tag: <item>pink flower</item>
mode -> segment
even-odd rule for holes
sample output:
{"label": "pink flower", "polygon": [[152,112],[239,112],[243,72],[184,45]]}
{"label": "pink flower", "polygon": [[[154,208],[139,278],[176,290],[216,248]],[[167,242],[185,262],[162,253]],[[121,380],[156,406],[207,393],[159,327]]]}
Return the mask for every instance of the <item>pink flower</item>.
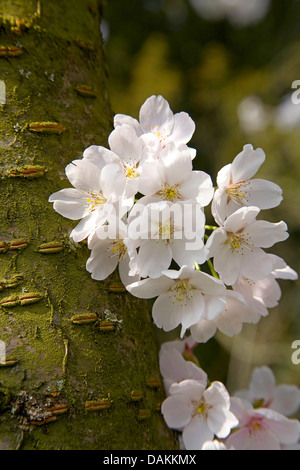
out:
{"label": "pink flower", "polygon": [[300,407],[300,389],[295,385],[276,385],[276,383],[274,375],[270,368],[266,366],[262,366],[254,369],[248,389],[239,391],[235,393],[235,396],[249,400],[255,407],[260,406],[258,407],[269,408],[278,412],[286,416],[290,416],[296,413]]}
{"label": "pink flower", "polygon": [[294,444],[298,441],[300,432],[300,424],[298,420],[292,420],[273,410],[265,408],[254,409],[251,403],[241,398],[233,397],[231,400],[231,410],[239,421],[239,428],[227,438],[226,443],[228,447],[233,447],[237,450],[280,450],[282,445]]}

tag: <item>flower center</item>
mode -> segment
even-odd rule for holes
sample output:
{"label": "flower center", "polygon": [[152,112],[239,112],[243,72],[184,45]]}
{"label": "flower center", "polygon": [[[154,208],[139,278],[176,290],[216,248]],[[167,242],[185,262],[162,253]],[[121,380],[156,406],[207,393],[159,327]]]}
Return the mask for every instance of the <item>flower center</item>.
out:
{"label": "flower center", "polygon": [[249,430],[252,434],[258,431],[263,428],[263,418],[261,417],[253,417],[250,421],[247,426]]}
{"label": "flower center", "polygon": [[166,182],[162,190],[158,191],[157,194],[162,198],[160,199],[167,200],[173,202],[179,199],[182,199],[182,197],[179,192],[179,188],[180,188],[179,184],[174,184],[176,185],[171,186],[167,183]]}
{"label": "flower center", "polygon": [[107,202],[107,200],[103,195],[101,191],[99,192],[92,190],[88,190],[86,191],[82,191],[82,193],[87,195],[86,203],[83,205],[87,205],[88,212],[90,213],[102,206]]}
{"label": "flower center", "polygon": [[156,135],[162,147],[163,148],[164,148],[166,144],[165,142],[168,137],[168,134],[167,134],[165,129],[163,129],[159,126],[154,127],[154,129],[151,125],[150,132],[155,135]]}
{"label": "flower center", "polygon": [[[127,252],[127,248],[123,242],[123,240],[116,240],[112,242],[110,246],[107,250],[107,252],[111,258],[113,256],[118,256],[119,261],[125,258]],[[111,252],[111,256],[110,254]]]}
{"label": "flower center", "polygon": [[158,234],[159,238],[164,240],[168,240],[169,241],[172,237],[174,233],[174,225],[168,221],[164,223],[159,223]]}
{"label": "flower center", "polygon": [[205,400],[206,399],[203,399],[198,402],[193,402],[193,417],[198,415],[201,418],[206,418],[210,407]]}
{"label": "flower center", "polygon": [[181,307],[186,306],[188,301],[190,301],[193,296],[192,292],[194,289],[191,285],[188,279],[184,280],[176,280],[169,290],[170,294],[170,298],[171,298],[174,305],[177,301],[179,303]]}
{"label": "flower center", "polygon": [[241,181],[241,182],[234,184],[229,185],[229,186],[226,190],[226,192],[229,198],[230,198],[237,203],[243,205],[247,202],[249,202],[247,198],[248,195],[247,192],[250,188],[251,191],[251,185],[248,189],[248,187],[250,183],[245,181]]}
{"label": "flower center", "polygon": [[252,250],[254,245],[255,244],[251,243],[251,239],[250,236],[246,233],[234,233],[228,232],[228,238],[226,242],[227,246],[228,245],[231,252],[236,252],[239,254],[243,254],[244,250],[245,249],[253,251]]}

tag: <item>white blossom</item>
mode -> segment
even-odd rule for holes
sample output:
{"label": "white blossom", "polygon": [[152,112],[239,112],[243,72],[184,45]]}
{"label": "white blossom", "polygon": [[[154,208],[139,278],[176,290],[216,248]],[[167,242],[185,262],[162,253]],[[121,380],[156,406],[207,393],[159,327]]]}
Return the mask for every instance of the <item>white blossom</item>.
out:
{"label": "white blossom", "polygon": [[191,337],[199,343],[204,343],[214,336],[217,330],[230,337],[232,337],[240,333],[245,322],[246,323],[252,323],[253,321],[252,309],[247,303],[244,297],[239,293],[228,290],[226,292],[226,305],[223,311],[213,320],[201,319],[197,324],[190,326]]}
{"label": "white blossom", "polygon": [[239,276],[237,280],[232,287],[234,291],[243,295],[252,312],[253,322],[255,323],[263,316],[268,316],[268,308],[273,308],[277,306],[281,297],[281,290],[279,284],[276,279],[296,280],[298,277],[297,273],[285,263],[284,259],[272,254],[268,254],[268,256],[272,266],[272,270],[269,275],[268,275],[262,279],[254,281],[243,276]]}
{"label": "white blossom", "polygon": [[210,176],[206,173],[202,171],[193,171],[192,166],[191,153],[187,146],[182,146],[179,150],[174,143],[171,142],[161,151],[159,160],[146,163],[143,168],[143,173],[140,180],[140,185],[139,192],[147,197],[140,199],[139,203],[147,204],[151,202],[163,201],[178,202],[192,201],[197,203],[202,207],[206,206],[211,202],[214,192],[213,186]]}
{"label": "white blossom", "polygon": [[77,226],[73,229],[70,235],[76,243],[81,241],[93,234],[96,228],[106,223],[112,213],[116,214],[118,211],[121,218],[134,202],[130,200],[124,200],[116,195],[109,181],[105,166],[100,165],[100,167],[85,159],[81,160],[75,160],[65,168],[66,175],[73,187],[63,189],[52,194],[49,198],[49,202],[53,202],[54,209],[61,215],[69,219],[74,220],[81,219]]}
{"label": "white blossom", "polygon": [[118,268],[121,281],[123,282],[124,286],[138,280],[138,276],[133,277],[129,275],[129,264],[130,258],[126,244],[127,233],[126,226],[123,227],[116,223],[117,227],[112,226],[114,235],[109,233],[111,226],[110,224],[98,227],[93,235],[88,239],[88,248],[92,251],[87,261],[86,266],[87,271],[91,273],[91,277],[96,280],[104,280]]}
{"label": "white blossom", "polygon": [[158,297],[153,304],[152,314],[155,324],[166,331],[171,331],[181,324],[181,338],[189,327],[198,322],[202,318],[213,319],[223,311],[226,301],[226,289],[223,283],[219,280],[205,273],[183,266],[179,271],[171,270],[165,270],[159,278],[154,279],[148,278],[134,283],[127,286],[127,290],[133,295],[140,298],[149,298]]}
{"label": "white blossom", "polygon": [[105,167],[105,173],[107,182],[110,186],[112,193],[120,197],[124,194],[129,198],[135,196],[139,189],[139,179],[142,172],[142,167],[145,160],[145,155],[143,141],[137,135],[132,127],[125,125],[117,128],[111,132],[108,139],[109,149],[99,146],[92,146],[87,148],[83,154],[83,158],[101,167]]}
{"label": "white blossom", "polygon": [[[160,370],[163,380],[166,393],[168,396],[170,387],[173,383],[177,383],[187,379],[193,379],[203,383],[203,385],[207,386],[207,374],[196,364],[197,360],[193,353],[190,345],[194,346],[196,344],[190,336],[188,339],[167,342],[162,344],[159,353],[159,362]],[[185,359],[189,355],[189,360]]]}
{"label": "white blossom", "polygon": [[[139,115],[139,121],[129,116],[122,114],[115,115],[114,122],[115,127],[126,125],[131,126],[135,131],[138,136],[142,138],[150,154],[158,156],[160,152],[169,142],[173,142],[178,147],[189,142],[192,137],[195,130],[195,123],[186,112],[182,112],[174,114],[171,110],[168,102],[161,96],[157,96],[153,95],[145,101],[140,110]],[[195,157],[195,152],[192,148],[193,157]]]}
{"label": "white blossom", "polygon": [[[203,239],[205,230],[205,217],[202,210],[195,205],[194,212],[198,210],[197,219],[198,230],[193,232],[193,207],[190,207],[190,214],[187,214],[188,205],[172,204],[171,202],[161,201],[162,202],[151,203],[145,206],[142,204],[136,205],[128,220],[128,246],[130,246],[132,254],[138,248],[138,252],[131,258],[130,265],[130,274],[156,278],[160,276],[162,271],[168,269],[173,259],[180,267],[184,265],[194,266],[195,261],[199,264],[203,264],[207,258],[207,250],[205,247]],[[141,211],[140,215],[134,215],[140,207]]]}
{"label": "white blossom", "polygon": [[269,256],[262,248],[269,248],[278,242],[286,240],[289,236],[287,232],[287,225],[282,221],[278,223],[273,223],[262,220],[255,220],[260,211],[257,207],[250,206],[240,208],[226,219],[223,225],[214,231],[209,238],[206,245],[209,251],[209,257],[214,258],[214,267],[221,279],[226,284],[231,285],[235,283],[240,274],[252,280],[257,280],[263,278],[272,272],[272,263]]}
{"label": "white blossom", "polygon": [[215,193],[212,204],[212,213],[218,225],[222,225],[227,217],[243,206],[255,206],[261,209],[269,209],[278,206],[282,200],[282,189],[275,183],[262,179],[252,179],[266,158],[264,151],[261,149],[254,150],[251,144],[244,146],[243,151],[234,159],[232,163],[227,165],[220,170],[217,176],[217,182],[218,188]]}
{"label": "white blossom", "polygon": [[169,390],[170,394],[162,404],[162,412],[168,427],[182,432],[183,442],[186,450],[200,450],[206,441],[214,440],[214,436],[221,438],[226,438],[232,429],[238,425],[238,421],[234,415],[230,410],[230,397],[225,387],[221,382],[215,381],[206,389],[202,382],[195,380],[184,380],[178,383],[174,383]]}

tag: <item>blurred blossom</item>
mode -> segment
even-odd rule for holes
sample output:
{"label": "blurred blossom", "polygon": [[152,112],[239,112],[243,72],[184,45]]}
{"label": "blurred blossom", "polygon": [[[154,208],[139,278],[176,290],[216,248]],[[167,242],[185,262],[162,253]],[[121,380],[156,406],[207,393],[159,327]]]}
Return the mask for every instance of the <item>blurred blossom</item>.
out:
{"label": "blurred blossom", "polygon": [[193,0],[189,1],[199,15],[200,16],[207,20],[213,20],[228,19],[234,26],[245,26],[258,23],[264,18],[268,11],[270,6],[270,0]]}
{"label": "blurred blossom", "polygon": [[288,130],[286,131],[292,130],[299,126],[300,126],[300,104],[293,103],[292,98],[292,93],[287,95],[277,107],[275,114],[275,124],[279,129],[284,130]]}
{"label": "blurred blossom", "polygon": [[110,35],[110,27],[109,22],[103,19],[100,24],[100,31],[101,31],[104,43],[107,43],[108,40]]}
{"label": "blurred blossom", "polygon": [[251,95],[246,97],[239,103],[237,111],[239,120],[240,126],[243,131],[252,133],[253,132],[263,131],[269,125],[271,118],[271,110],[262,101],[258,96]]}

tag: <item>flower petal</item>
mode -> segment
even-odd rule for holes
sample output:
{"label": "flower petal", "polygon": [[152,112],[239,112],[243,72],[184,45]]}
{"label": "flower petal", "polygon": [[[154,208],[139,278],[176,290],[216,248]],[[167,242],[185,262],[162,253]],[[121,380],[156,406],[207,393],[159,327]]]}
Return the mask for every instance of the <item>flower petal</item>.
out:
{"label": "flower petal", "polygon": [[234,183],[252,178],[256,173],[262,164],[265,160],[266,156],[263,150],[261,149],[254,150],[252,145],[248,144],[249,145],[245,145],[242,152],[236,156],[232,163],[231,172],[232,178],[232,182]]}
{"label": "flower petal", "polygon": [[174,115],[174,125],[172,135],[172,139],[177,145],[184,144],[190,141],[195,131],[195,124],[189,115],[185,112],[181,112]]}

